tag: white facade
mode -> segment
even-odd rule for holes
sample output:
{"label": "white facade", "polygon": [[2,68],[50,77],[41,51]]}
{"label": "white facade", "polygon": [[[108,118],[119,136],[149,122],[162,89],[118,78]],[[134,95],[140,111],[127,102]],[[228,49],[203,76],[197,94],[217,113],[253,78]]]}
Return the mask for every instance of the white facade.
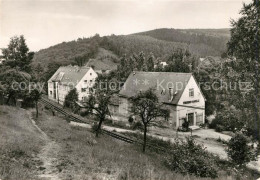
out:
{"label": "white facade", "polygon": [[205,99],[198,85],[193,76],[191,76],[191,77],[187,84],[177,105],[176,110],[176,117],[177,121],[176,123],[176,127],[178,127],[182,125],[182,119],[185,118],[190,122],[190,126],[198,126],[202,123],[205,123]]}
{"label": "white facade", "polygon": [[77,100],[81,101],[85,98],[89,96],[91,87],[93,87],[95,80],[97,77],[97,73],[91,68],[89,68],[89,69],[85,74],[84,76],[79,78],[78,80],[71,82],[63,82],[61,78],[61,81],[52,81],[51,78],[48,82],[48,98],[59,103],[63,105],[66,96],[69,92],[71,90],[75,88],[77,89],[79,99]]}
{"label": "white facade", "polygon": [[95,82],[95,80],[97,77],[98,76],[96,72],[91,68],[90,69],[85,75],[79,82],[76,86],[76,88],[79,94],[79,100],[84,100],[84,98],[89,96],[91,92],[90,92]]}
{"label": "white facade", "polygon": [[[166,83],[161,84],[165,89],[169,88],[169,94],[167,90],[163,93],[159,90],[155,90],[159,100],[163,104],[161,109],[168,109],[170,113],[168,120],[171,127],[176,129],[182,125],[185,119],[188,121],[190,126],[198,126],[205,123],[205,99],[201,90],[193,75],[189,73],[153,72],[136,72],[135,74],[131,74],[128,78],[125,84],[126,88],[121,90],[119,96],[118,114],[125,117],[120,119],[127,120],[131,113],[130,111],[131,103],[128,99],[133,96],[139,91],[143,91],[149,88],[142,85],[131,87],[135,79],[148,79],[150,83],[148,87],[159,87],[153,85],[159,82],[156,79],[160,82],[164,81]],[[167,87],[167,83],[171,83],[175,84],[174,89]],[[179,87],[180,84],[183,87]]]}

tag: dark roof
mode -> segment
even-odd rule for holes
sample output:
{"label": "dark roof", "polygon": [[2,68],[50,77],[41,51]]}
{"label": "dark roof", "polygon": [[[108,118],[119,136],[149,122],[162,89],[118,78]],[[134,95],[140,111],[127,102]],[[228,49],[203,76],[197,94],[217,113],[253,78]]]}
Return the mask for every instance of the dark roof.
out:
{"label": "dark roof", "polygon": [[[186,73],[164,72],[134,72],[129,75],[129,76],[125,83],[123,88],[122,89],[119,93],[119,95],[125,97],[129,98],[134,96],[140,92],[141,91],[145,91],[149,89],[150,88],[154,89],[158,97],[160,102],[173,104],[177,104],[186,86],[192,75],[191,73]],[[169,95],[172,94],[173,96]]]}
{"label": "dark roof", "polygon": [[95,70],[113,70],[117,69],[117,66],[116,65],[112,65],[101,60],[94,59],[90,59],[86,65],[87,67],[91,67]]}
{"label": "dark roof", "polygon": [[69,83],[73,83],[73,85],[77,85],[78,83],[90,69],[90,67],[83,67],[68,65],[70,66],[61,66],[49,80],[48,82],[53,81],[58,81],[64,84]]}

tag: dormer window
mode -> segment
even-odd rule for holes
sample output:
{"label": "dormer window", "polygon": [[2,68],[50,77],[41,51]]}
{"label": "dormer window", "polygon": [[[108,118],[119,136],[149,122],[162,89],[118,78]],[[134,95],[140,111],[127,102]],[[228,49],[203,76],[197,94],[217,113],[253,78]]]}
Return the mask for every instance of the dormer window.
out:
{"label": "dormer window", "polygon": [[194,97],[194,88],[190,88],[192,89],[189,89],[189,97]]}

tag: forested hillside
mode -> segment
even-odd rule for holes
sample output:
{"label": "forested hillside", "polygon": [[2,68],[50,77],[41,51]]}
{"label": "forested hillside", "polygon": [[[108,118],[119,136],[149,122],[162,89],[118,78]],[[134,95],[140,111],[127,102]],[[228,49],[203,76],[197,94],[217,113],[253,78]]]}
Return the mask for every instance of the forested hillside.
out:
{"label": "forested hillside", "polygon": [[227,29],[214,30],[202,30],[198,29],[188,30],[162,29],[155,30],[139,33],[132,35],[119,35],[121,36],[114,35],[101,37],[98,35],[88,38],[80,38],[76,40],[68,42],[64,42],[39,51],[34,55],[33,63],[35,66],[39,64],[45,69],[50,64],[54,63],[62,65],[73,64],[77,63],[79,60],[84,64],[91,58],[99,59],[100,60],[105,59],[110,61],[117,62],[119,57],[123,56],[124,54],[129,55],[143,51],[146,55],[152,53],[157,58],[165,59],[177,48],[187,49],[194,55],[198,57],[203,57],[211,55],[214,56],[220,56],[225,51],[226,43],[230,37]]}
{"label": "forested hillside", "polygon": [[229,29],[175,29],[168,29],[164,28],[166,29],[159,29],[138,33],[136,34],[141,35],[152,37],[161,40],[173,42],[177,42],[184,43],[190,46],[190,50],[191,52],[201,56],[210,55],[218,56],[220,54],[226,50],[226,43],[228,42],[230,35]]}

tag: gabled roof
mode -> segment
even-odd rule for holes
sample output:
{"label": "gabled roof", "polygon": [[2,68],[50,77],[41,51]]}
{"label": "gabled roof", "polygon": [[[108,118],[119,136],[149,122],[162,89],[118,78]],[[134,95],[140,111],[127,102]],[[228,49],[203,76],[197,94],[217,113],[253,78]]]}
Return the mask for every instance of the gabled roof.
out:
{"label": "gabled roof", "polygon": [[66,84],[71,83],[73,85],[77,85],[78,83],[91,68],[89,67],[83,67],[68,65],[70,66],[61,66],[54,74],[49,80],[48,82],[57,81],[63,84]]}
{"label": "gabled roof", "polygon": [[116,65],[112,65],[104,62],[105,61],[95,59],[91,59],[87,62],[86,66],[89,67],[91,67],[95,70],[113,70],[117,69],[117,66]]}
{"label": "gabled roof", "polygon": [[125,97],[129,98],[134,96],[140,92],[141,91],[145,91],[149,89],[150,88],[154,89],[158,97],[160,102],[164,103],[177,104],[188,82],[192,76],[192,74],[190,73],[186,73],[164,72],[134,72],[129,75],[129,76],[125,83],[123,88],[122,89],[119,93],[119,95]]}

